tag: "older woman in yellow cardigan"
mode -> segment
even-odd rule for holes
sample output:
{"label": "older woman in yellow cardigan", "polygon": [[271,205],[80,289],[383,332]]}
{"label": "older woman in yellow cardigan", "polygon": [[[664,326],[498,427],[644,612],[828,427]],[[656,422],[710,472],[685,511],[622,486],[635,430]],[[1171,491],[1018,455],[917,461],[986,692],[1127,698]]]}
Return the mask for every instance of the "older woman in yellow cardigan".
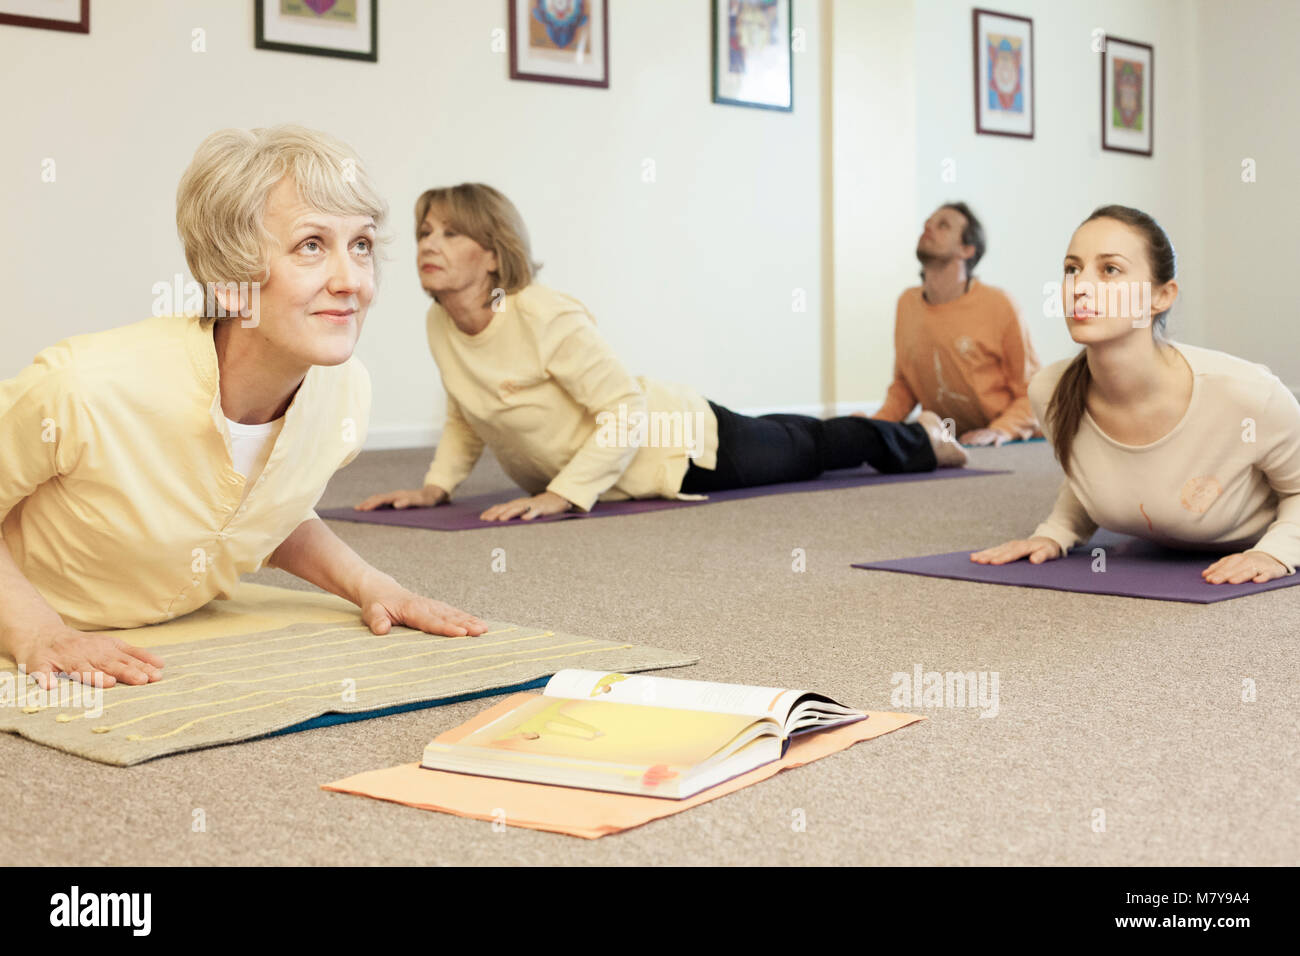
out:
{"label": "older woman in yellow cardigan", "polygon": [[83,680],[140,684],[162,677],[162,659],[100,629],[134,627],[173,619],[231,592],[242,574],[267,566],[281,568],[359,605],[363,621],[378,635],[400,624],[447,636],[483,633],[484,622],[447,605],[413,593],[360,558],[317,517],[313,509],[332,474],[359,454],[371,404],[369,374],[352,355],[376,289],[374,250],[387,210],[351,149],[325,135],[296,127],[219,131],[201,144],[178,189],[177,223],[191,272],[208,290],[212,315],[159,316],[124,327],[75,336],[42,351],[16,378],[0,383],[0,535],[0,646],[45,688],[60,671]]}
{"label": "older woman in yellow cardigan", "polygon": [[850,417],[823,420],[801,415],[743,416],[707,400],[693,388],[629,374],[595,328],[594,320],[580,301],[536,283],[527,232],[516,208],[502,193],[481,183],[429,190],[416,203],[418,266],[422,286],[435,301],[427,316],[428,339],[447,393],[447,423],[422,487],[375,494],[357,508],[432,506],[447,500],[487,446],[526,495],[489,508],[480,516],[486,520],[530,519],[571,509],[591,510],[599,500],[692,496],[732,488],[811,479],[826,470],[868,464],[883,472],[922,471],[966,462],[965,452],[947,437],[933,413],[912,425]]}

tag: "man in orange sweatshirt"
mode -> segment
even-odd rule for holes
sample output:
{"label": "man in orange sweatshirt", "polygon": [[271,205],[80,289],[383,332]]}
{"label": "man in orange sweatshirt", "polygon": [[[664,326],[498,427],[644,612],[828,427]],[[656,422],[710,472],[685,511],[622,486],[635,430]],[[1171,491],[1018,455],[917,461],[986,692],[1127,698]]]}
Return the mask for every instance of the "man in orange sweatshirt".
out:
{"label": "man in orange sweatshirt", "polygon": [[872,417],[902,422],[917,405],[955,423],[953,432],[962,445],[992,445],[1042,435],[1028,399],[1027,382],[1040,365],[1016,306],[1005,293],[974,278],[972,272],[986,249],[983,228],[967,204],[956,202],[939,207],[926,222],[915,253],[922,264],[923,285],[905,290],[898,300],[895,331],[895,374],[881,409]]}

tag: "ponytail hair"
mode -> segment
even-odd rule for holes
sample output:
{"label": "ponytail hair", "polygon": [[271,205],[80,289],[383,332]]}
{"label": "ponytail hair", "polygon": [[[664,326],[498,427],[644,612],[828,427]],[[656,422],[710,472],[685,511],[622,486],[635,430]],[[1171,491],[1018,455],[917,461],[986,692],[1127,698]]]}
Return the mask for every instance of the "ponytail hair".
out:
{"label": "ponytail hair", "polygon": [[1047,408],[1047,416],[1051,426],[1052,440],[1055,454],[1066,475],[1070,475],[1070,453],[1073,441],[1086,407],[1086,400],[1091,381],[1091,375],[1085,348],[1068,365],[1058,381]]}
{"label": "ponytail hair", "polygon": [[[1091,376],[1085,348],[1066,368],[1054,389],[1047,411],[1055,454],[1066,475],[1070,475],[1070,454],[1073,441],[1085,411]],[[1108,205],[1097,208],[1084,222],[1105,218],[1116,220],[1134,229],[1144,236],[1154,285],[1162,286],[1174,279],[1176,274],[1176,254],[1166,232],[1151,216],[1135,208],[1119,205]],[[1166,327],[1167,309],[1152,316],[1153,336],[1159,341],[1167,340]]]}

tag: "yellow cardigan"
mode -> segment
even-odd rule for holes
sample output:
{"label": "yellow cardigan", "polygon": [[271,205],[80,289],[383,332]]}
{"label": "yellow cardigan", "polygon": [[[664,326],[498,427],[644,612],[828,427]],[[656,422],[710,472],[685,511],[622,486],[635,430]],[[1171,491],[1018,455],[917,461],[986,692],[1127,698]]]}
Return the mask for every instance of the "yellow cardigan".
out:
{"label": "yellow cardigan", "polygon": [[490,446],[507,474],[531,495],[550,490],[588,511],[598,500],[677,496],[692,457],[699,468],[716,468],[717,420],[706,400],[694,388],[629,375],[597,330],[593,319],[580,302],[535,283],[504,299],[487,327],[472,337],[459,329],[444,309],[434,302],[427,315],[428,340],[447,394],[447,422],[424,482],[452,493],[472,469],[485,445]]}
{"label": "yellow cardigan", "polygon": [[273,550],[308,518],[332,474],[355,457],[364,442],[370,407],[370,379],[355,357],[336,367],[311,367],[292,401],[265,468],[245,499],[245,478],[232,465],[229,435],[220,403],[219,372],[211,320],[170,315],[71,338],[43,350],[17,377],[0,383],[0,533],[23,574],[70,626],[85,629],[132,627],[171,619],[231,593],[241,574],[259,569]]}

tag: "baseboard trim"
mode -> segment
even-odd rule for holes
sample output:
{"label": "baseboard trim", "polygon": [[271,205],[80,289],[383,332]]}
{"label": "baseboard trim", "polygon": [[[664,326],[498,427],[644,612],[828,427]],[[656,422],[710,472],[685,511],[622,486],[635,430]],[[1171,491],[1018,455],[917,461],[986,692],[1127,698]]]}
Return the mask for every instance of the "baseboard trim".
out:
{"label": "baseboard trim", "polygon": [[422,448],[430,448],[436,445],[441,436],[442,428],[426,425],[373,426],[369,430],[363,447],[365,451]]}

